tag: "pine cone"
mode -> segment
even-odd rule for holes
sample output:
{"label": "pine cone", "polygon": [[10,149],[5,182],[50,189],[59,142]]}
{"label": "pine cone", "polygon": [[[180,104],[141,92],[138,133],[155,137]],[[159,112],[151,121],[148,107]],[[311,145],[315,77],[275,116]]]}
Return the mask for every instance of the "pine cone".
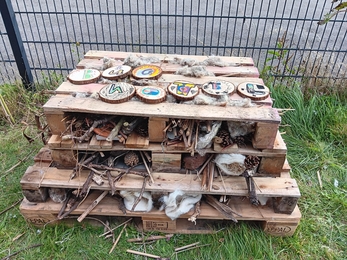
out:
{"label": "pine cone", "polygon": [[232,137],[232,142],[236,143],[238,146],[244,146],[245,144],[245,138],[242,136],[238,136],[233,138]]}
{"label": "pine cone", "polygon": [[124,162],[126,165],[131,167],[137,165],[139,163],[139,159],[138,155],[134,152],[131,151],[125,155],[124,158]]}
{"label": "pine cone", "polygon": [[138,125],[135,129],[135,132],[141,136],[143,137],[147,137],[149,135],[148,130],[148,125],[144,124],[140,124],[142,125]]}
{"label": "pine cone", "polygon": [[217,137],[221,138],[221,140],[220,144],[222,147],[226,147],[232,145],[233,143],[233,142],[228,131],[223,129],[221,130],[217,133]]}
{"label": "pine cone", "polygon": [[260,162],[260,158],[256,156],[249,155],[245,157],[244,164],[246,168],[246,169],[251,170],[258,166]]}

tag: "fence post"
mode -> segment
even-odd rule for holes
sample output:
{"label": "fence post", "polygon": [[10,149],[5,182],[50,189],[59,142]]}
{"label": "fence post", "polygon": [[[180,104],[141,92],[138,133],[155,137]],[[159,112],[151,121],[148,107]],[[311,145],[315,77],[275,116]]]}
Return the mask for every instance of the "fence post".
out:
{"label": "fence post", "polygon": [[18,69],[24,86],[28,89],[34,90],[34,85],[33,78],[28,61],[24,48],[23,42],[19,30],[18,25],[15,18],[15,14],[10,0],[0,0],[0,10],[3,20],[11,46]]}

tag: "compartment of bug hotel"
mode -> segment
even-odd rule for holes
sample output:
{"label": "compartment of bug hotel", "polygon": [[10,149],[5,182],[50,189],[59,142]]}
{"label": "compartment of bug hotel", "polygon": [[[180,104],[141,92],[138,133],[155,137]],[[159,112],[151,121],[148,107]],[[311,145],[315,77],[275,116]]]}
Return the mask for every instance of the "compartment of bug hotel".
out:
{"label": "compartment of bug hotel", "polygon": [[66,142],[70,140],[71,143],[82,144],[89,144],[88,148],[94,149],[99,148],[111,148],[113,144],[120,143],[129,148],[143,148],[147,147],[149,143],[148,134],[148,118],[144,117],[120,116],[101,115],[82,113],[65,113],[64,118],[66,129],[58,136],[56,135],[52,137],[49,143],[51,148],[64,148],[59,144],[54,147],[55,142]]}

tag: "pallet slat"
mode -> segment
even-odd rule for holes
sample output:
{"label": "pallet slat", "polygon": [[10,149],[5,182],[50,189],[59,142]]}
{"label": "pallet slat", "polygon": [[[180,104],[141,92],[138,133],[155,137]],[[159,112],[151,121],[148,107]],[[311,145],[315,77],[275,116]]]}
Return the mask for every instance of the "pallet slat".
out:
{"label": "pallet slat", "polygon": [[[240,221],[260,221],[264,223],[265,231],[273,235],[287,236],[293,234],[301,218],[301,214],[298,207],[295,208],[292,214],[274,214],[272,209],[266,206],[262,207],[254,207],[242,198],[235,197],[230,200],[229,205],[234,211],[242,216],[235,216],[236,219]],[[24,199],[20,206],[20,211],[29,223],[39,226],[41,226],[49,222],[56,220],[56,217],[61,208],[62,204],[54,202],[50,200],[44,203],[31,203]],[[117,201],[107,195],[90,213],[91,216],[125,216],[121,210],[119,210],[119,205]],[[203,201],[201,204],[201,213],[197,220],[198,223],[204,219],[215,220],[225,220],[225,216],[214,209]],[[80,206],[71,213],[71,216],[80,216],[100,194],[100,192],[92,192]],[[145,213],[146,220],[152,219],[154,221],[159,221],[164,222],[165,220],[169,221],[164,212],[154,209],[149,212]],[[126,217],[140,217],[144,216],[144,212],[135,212],[127,211]],[[188,219],[193,213],[192,209],[191,211],[185,214],[181,215],[179,219]],[[171,228],[168,232],[175,232]],[[159,231],[166,232],[163,229]]]}
{"label": "pallet slat", "polygon": [[[246,183],[243,177],[228,177],[224,176],[224,180],[226,187],[226,191],[224,191],[222,180],[218,177],[213,181],[214,186],[218,186],[218,190],[212,189],[209,191],[201,189],[201,181],[195,178],[196,176],[192,174],[164,173],[153,172],[152,175],[155,183],[146,186],[146,190],[156,192],[172,192],[178,189],[188,193],[201,194],[226,194],[236,196],[248,196],[248,192]],[[72,170],[66,169],[59,169],[51,167],[42,168],[30,166],[22,177],[21,181],[22,189],[34,189],[38,187],[74,188],[75,189],[81,187],[85,181],[89,173],[87,170],[81,171],[80,176],[70,180]],[[276,178],[254,177],[256,183],[262,197],[300,197],[300,192],[295,179],[287,178]],[[117,182],[116,189],[123,190],[140,191],[143,184],[143,178],[138,176],[130,175],[126,175],[121,181]],[[109,184],[105,182],[103,185],[99,186],[95,184],[91,184],[91,189],[104,190],[110,190]]]}

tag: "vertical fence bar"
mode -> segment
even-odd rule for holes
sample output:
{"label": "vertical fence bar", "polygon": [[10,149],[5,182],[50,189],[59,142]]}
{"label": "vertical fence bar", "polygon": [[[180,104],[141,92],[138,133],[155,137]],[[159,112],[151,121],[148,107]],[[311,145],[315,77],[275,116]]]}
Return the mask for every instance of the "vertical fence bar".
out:
{"label": "vertical fence bar", "polygon": [[23,84],[25,88],[33,90],[34,88],[33,76],[32,75],[27,57],[25,52],[24,47],[15,17],[15,14],[10,0],[4,0],[0,2],[0,10],[3,20],[8,36],[12,49],[19,73],[21,77]]}

